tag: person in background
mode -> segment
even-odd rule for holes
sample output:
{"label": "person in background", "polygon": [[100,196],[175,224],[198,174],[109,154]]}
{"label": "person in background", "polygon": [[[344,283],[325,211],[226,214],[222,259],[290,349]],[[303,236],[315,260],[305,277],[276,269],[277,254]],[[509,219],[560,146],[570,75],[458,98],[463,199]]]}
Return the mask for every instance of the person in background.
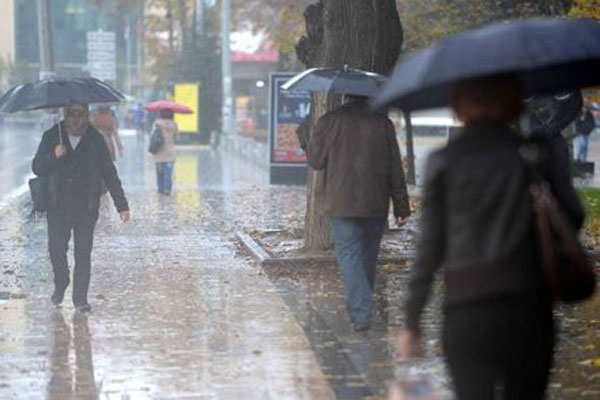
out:
{"label": "person in background", "polygon": [[123,156],[123,146],[118,133],[118,121],[115,114],[110,107],[104,106],[100,106],[92,115],[91,122],[92,126],[101,133],[109,150],[112,161],[116,161],[117,151],[120,158]]}
{"label": "person in background", "polygon": [[323,207],[323,213],[331,218],[332,230],[337,260],[343,273],[347,309],[355,331],[361,332],[370,329],[373,309],[373,296],[375,288],[376,264],[381,240],[388,215],[391,198],[398,227],[404,225],[410,214],[408,194],[399,149],[393,124],[385,115],[372,112],[365,97],[345,95],[345,104],[321,117],[308,146],[307,153],[309,165],[316,170],[325,170],[326,180]]}
{"label": "person in background", "polygon": [[[428,160],[424,183],[423,202],[416,259],[411,269],[405,305],[406,318],[405,329],[399,336],[399,353],[404,357],[423,356],[421,318],[437,271],[443,267],[444,283],[444,316],[442,338],[445,359],[459,400],[493,400],[499,388],[504,399],[540,400],[544,398],[553,357],[554,341],[554,327],[551,298],[542,275],[537,249],[528,171],[520,155],[522,138],[509,126],[521,118],[524,90],[517,76],[504,75],[491,78],[483,78],[457,84],[453,91],[453,109],[464,125],[463,133],[444,148],[433,153]],[[576,231],[581,228],[584,218],[583,209],[571,182],[568,166],[568,155],[550,135],[538,135],[537,141],[541,152],[541,170]]]}
{"label": "person in background", "polygon": [[138,103],[135,108],[133,117],[134,121],[134,124],[135,128],[138,133],[143,133],[144,125],[144,120],[145,112],[142,103]]}
{"label": "person in background", "polygon": [[578,148],[577,155],[576,159],[583,162],[587,161],[588,152],[589,144],[589,138],[591,134],[595,128],[595,120],[591,112],[588,107],[584,107],[578,117],[575,121],[575,128],[577,135]]}
{"label": "person in background", "polygon": [[177,125],[173,119],[173,110],[162,110],[159,114],[159,118],[155,120],[152,130],[156,129],[157,127],[161,130],[164,141],[163,145],[157,153],[153,155],[153,159],[156,165],[157,185],[158,193],[166,195],[170,195],[172,191],[172,178],[175,159],[175,145],[178,134],[178,129]]}

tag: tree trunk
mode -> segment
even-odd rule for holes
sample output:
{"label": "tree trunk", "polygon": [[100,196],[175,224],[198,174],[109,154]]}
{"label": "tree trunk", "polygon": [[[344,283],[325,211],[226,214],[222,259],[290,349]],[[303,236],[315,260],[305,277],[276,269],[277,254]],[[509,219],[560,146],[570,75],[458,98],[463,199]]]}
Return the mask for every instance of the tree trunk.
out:
{"label": "tree trunk", "polygon": [[[302,37],[296,46],[296,52],[300,61],[308,67],[340,67],[347,66],[377,72],[386,75],[390,73],[399,55],[403,37],[402,30],[396,7],[395,0],[321,0],[306,9],[304,13],[306,24],[306,35]],[[305,247],[309,249],[326,249],[331,247],[331,233],[328,219],[320,214],[318,208],[322,203],[324,183],[324,173],[310,169],[308,179],[307,212],[305,222]],[[314,94],[310,117],[311,123],[308,132],[309,140],[319,117],[341,103],[341,96],[332,94]]]}

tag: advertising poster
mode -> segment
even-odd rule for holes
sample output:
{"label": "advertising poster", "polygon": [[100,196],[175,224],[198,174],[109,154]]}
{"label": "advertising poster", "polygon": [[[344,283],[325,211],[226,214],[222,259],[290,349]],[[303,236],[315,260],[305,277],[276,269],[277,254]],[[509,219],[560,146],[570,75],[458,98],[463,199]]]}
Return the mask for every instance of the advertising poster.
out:
{"label": "advertising poster", "polygon": [[308,116],[310,111],[311,99],[310,92],[306,92],[286,91],[281,89],[281,85],[295,75],[294,73],[272,73],[270,83],[270,134],[271,164],[306,164],[306,156],[304,152],[300,147],[300,143],[295,132],[299,126]]}
{"label": "advertising poster", "polygon": [[184,84],[176,84],[174,88],[174,101],[178,103],[183,104],[189,107],[193,110],[193,114],[175,114],[175,122],[177,123],[180,132],[190,134],[198,134],[199,132],[198,112],[199,108],[199,85],[195,83],[188,83]]}

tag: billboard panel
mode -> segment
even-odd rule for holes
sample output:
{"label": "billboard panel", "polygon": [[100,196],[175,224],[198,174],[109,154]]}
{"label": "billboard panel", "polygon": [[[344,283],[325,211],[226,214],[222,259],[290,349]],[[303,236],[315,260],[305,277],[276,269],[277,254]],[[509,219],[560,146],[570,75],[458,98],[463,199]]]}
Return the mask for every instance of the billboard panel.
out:
{"label": "billboard panel", "polygon": [[269,133],[271,157],[271,165],[297,164],[302,165],[306,163],[306,156],[300,145],[296,132],[301,123],[308,117],[310,111],[311,99],[310,92],[285,91],[281,89],[281,85],[295,75],[294,73],[273,73],[270,77],[270,116]]}
{"label": "billboard panel", "polygon": [[193,110],[193,114],[175,114],[175,120],[181,133],[194,134],[199,134],[199,118],[198,114],[199,108],[199,84],[195,83],[186,83],[182,84],[176,84],[174,88],[174,101],[185,105],[189,107]]}

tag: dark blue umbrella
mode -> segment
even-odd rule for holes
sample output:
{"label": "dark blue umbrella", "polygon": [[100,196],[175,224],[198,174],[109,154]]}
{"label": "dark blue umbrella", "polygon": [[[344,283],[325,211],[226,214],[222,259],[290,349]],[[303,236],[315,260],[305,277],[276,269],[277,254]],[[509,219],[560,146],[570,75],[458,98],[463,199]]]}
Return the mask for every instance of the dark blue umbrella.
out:
{"label": "dark blue umbrella", "polygon": [[107,84],[95,78],[74,78],[70,79],[47,79],[25,84],[15,86],[8,90],[0,99],[0,112],[13,112],[62,107],[75,104],[116,103],[124,99],[124,96],[118,91]]}
{"label": "dark blue umbrella", "polygon": [[476,30],[452,36],[431,47],[417,53],[398,66],[391,77],[372,103],[375,108],[394,106],[409,110],[442,107],[450,104],[452,86],[456,83],[465,80],[507,73],[516,73],[521,77],[528,95],[542,95],[600,84],[600,25],[593,20],[579,19],[534,19],[495,24]]}
{"label": "dark blue umbrella", "polygon": [[371,96],[378,92],[378,91],[385,81],[385,77],[376,73],[346,67],[342,68],[311,68],[291,78],[281,86],[283,90],[296,91],[327,92],[365,96]]}

